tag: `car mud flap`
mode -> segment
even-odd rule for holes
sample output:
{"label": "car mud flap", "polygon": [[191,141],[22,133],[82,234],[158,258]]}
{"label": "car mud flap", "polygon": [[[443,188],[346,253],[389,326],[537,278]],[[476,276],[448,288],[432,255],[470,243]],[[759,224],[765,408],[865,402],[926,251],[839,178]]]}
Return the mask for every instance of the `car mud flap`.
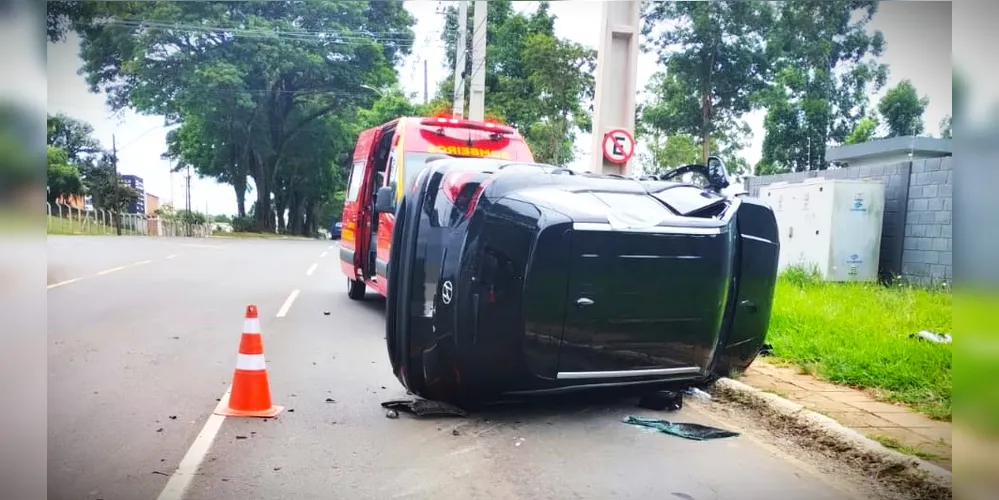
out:
{"label": "car mud flap", "polygon": [[381,406],[386,409],[402,411],[421,417],[459,417],[463,418],[468,416],[467,412],[461,408],[444,402],[419,398],[414,398],[410,399],[399,399],[382,402]]}

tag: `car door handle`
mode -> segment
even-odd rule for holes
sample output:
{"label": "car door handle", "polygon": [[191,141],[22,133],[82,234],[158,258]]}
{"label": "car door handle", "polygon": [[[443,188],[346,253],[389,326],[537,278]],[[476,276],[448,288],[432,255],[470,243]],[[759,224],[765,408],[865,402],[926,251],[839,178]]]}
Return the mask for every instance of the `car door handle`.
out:
{"label": "car door handle", "polygon": [[577,299],[575,303],[577,307],[589,306],[595,303],[591,299],[584,297],[581,298]]}

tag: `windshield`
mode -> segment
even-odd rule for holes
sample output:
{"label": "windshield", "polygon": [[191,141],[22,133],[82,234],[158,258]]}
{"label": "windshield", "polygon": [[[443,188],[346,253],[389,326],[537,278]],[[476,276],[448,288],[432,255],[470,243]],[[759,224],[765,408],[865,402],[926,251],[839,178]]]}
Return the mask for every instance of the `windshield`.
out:
{"label": "windshield", "polygon": [[437,153],[418,153],[413,152],[406,153],[403,167],[404,169],[404,190],[408,192],[420,171],[424,168],[428,159],[432,157],[440,157],[444,155]]}

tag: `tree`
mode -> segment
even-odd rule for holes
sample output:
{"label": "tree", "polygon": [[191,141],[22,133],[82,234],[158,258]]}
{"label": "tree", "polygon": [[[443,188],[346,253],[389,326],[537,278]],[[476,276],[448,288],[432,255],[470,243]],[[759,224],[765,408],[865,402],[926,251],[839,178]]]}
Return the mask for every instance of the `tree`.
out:
{"label": "tree", "polygon": [[952,139],[952,118],[950,114],[947,114],[941,121],[939,125],[941,132],[941,138]]}
{"label": "tree", "polygon": [[581,101],[592,99],[594,90],[595,51],[575,43],[558,39],[545,33],[536,33],[525,38],[521,56],[528,75],[528,80],[538,94],[537,107],[539,121],[535,122],[529,130],[528,140],[537,161],[563,166],[574,158],[573,146],[577,130],[589,131],[591,127],[590,115]]}
{"label": "tree", "polygon": [[[486,64],[484,68],[473,68],[471,57],[467,57],[463,68],[466,104],[470,95],[469,88],[472,77],[477,71],[485,71],[485,99],[486,117],[504,122],[519,130],[531,148],[538,161],[561,164],[570,163],[575,157],[573,141],[579,131],[589,131],[591,107],[584,104],[593,94],[593,72],[596,56],[595,52],[572,42],[554,36],[555,17],[549,14],[549,2],[540,2],[535,12],[524,14],[515,12],[509,0],[489,1],[486,38]],[[457,48],[457,9],[449,7],[446,14],[445,40],[448,68],[455,67]],[[455,95],[454,81],[450,77],[440,84],[436,101],[428,111],[449,110]],[[473,10],[469,9],[465,51],[470,56],[474,29]]]}
{"label": "tree", "polygon": [[900,82],[886,93],[879,102],[878,107],[880,114],[884,117],[889,137],[920,135],[924,129],[923,114],[929,102],[927,97],[919,97],[915,88],[909,79]]}
{"label": "tree", "polygon": [[341,158],[351,152],[353,139],[329,141],[324,132],[346,137],[344,130],[356,130],[358,110],[370,106],[378,96],[367,88],[386,88],[397,81],[393,66],[411,49],[413,19],[399,2],[117,2],[75,19],[71,26],[83,37],[81,52],[90,89],[107,92],[109,106],[116,110],[131,107],[142,113],[159,115],[182,126],[171,136],[168,157],[177,161],[178,169],[190,165],[198,174],[233,184],[242,212],[248,177],[252,178],[257,196],[254,214],[258,229],[271,231],[289,215],[298,231],[312,226],[320,204],[331,199]]}
{"label": "tree", "polygon": [[657,53],[660,64],[666,67],[647,89],[653,97],[651,103],[643,109],[641,120],[649,126],[669,134],[687,134],[697,138],[701,151],[701,161],[705,163],[711,152],[712,140],[741,128],[740,117],[755,107],[754,97],[765,87],[769,67],[764,51],[764,35],[772,24],[772,7],[765,2],[747,1],[720,1],[716,2],[649,2],[644,5],[643,21],[644,49]]}
{"label": "tree", "polygon": [[47,157],[47,202],[53,204],[66,197],[84,194],[84,189],[79,170],[74,166],[70,164],[67,153],[58,147],[48,146]]}
{"label": "tree", "polygon": [[877,10],[877,0],[831,0],[822,2],[784,2],[778,5],[776,22],[767,37],[767,57],[772,63],[773,79],[768,89],[760,94],[760,101],[768,110],[764,124],[765,134],[758,174],[827,168],[825,149],[827,143],[843,143],[862,118],[869,115],[868,93],[883,86],[887,78],[888,68],[877,60],[884,48],[884,37],[879,31],[869,34],[866,27]]}
{"label": "tree", "polygon": [[67,157],[67,163],[78,165],[87,159],[104,152],[99,142],[93,137],[94,129],[90,124],[61,113],[47,116],[47,144],[63,151]]}
{"label": "tree", "polygon": [[867,142],[874,139],[879,125],[877,118],[868,116],[863,118],[859,121],[854,129],[844,141],[845,144],[857,144]]}
{"label": "tree", "polygon": [[656,175],[664,173],[669,170],[688,164],[701,162],[702,151],[697,138],[688,134],[682,134],[666,136],[658,132],[657,134],[646,134],[642,135],[644,145],[649,152],[638,153],[637,158],[643,173],[651,175]]}

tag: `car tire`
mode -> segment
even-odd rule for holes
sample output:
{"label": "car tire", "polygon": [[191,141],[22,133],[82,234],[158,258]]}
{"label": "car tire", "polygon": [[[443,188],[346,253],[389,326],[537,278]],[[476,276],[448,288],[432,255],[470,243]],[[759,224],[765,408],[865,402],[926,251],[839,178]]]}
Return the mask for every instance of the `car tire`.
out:
{"label": "car tire", "polygon": [[364,300],[366,293],[366,285],[363,281],[357,280],[353,280],[347,277],[348,285],[348,297],[353,300]]}

